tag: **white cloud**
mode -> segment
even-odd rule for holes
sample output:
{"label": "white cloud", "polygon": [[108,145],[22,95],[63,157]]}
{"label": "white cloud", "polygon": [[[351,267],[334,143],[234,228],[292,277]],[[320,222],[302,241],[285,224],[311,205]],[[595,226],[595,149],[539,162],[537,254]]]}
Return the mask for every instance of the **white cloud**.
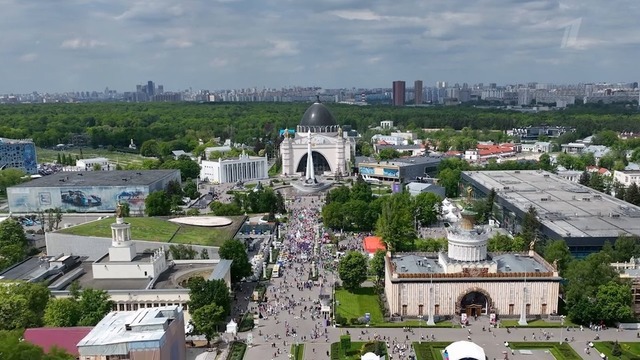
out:
{"label": "white cloud", "polygon": [[91,49],[107,45],[105,43],[94,39],[88,39],[74,38],[72,39],[68,39],[63,41],[60,46],[63,49],[70,49],[74,50],[79,49]]}
{"label": "white cloud", "polygon": [[164,41],[164,45],[169,48],[188,48],[193,46],[194,45],[191,41],[184,39],[169,38]]}
{"label": "white cloud", "polygon": [[296,47],[297,44],[293,41],[283,40],[268,40],[271,46],[268,49],[264,50],[264,55],[268,57],[276,57],[298,55],[299,51]]}
{"label": "white cloud", "polygon": [[229,60],[228,59],[220,58],[214,58],[209,62],[209,66],[213,67],[214,68],[222,68],[228,65],[229,64]]}
{"label": "white cloud", "polygon": [[[167,90],[190,87],[207,89],[255,86],[317,85],[326,87],[389,86],[392,80],[421,78],[429,85],[440,79],[452,82],[569,82],[637,80],[632,59],[640,57],[640,29],[635,18],[640,11],[640,0],[617,0],[615,6],[596,0],[453,0],[442,1],[406,0],[400,6],[394,0],[325,0],[321,1],[267,0],[249,3],[235,0],[193,0],[176,2],[172,0],[90,0],[28,1],[6,0],[0,15],[0,47],[7,55],[0,72],[0,93],[18,91],[111,88],[125,91],[141,81],[150,79],[163,84]],[[53,74],[45,69],[25,67],[24,63],[41,59],[59,70]],[[197,70],[203,63],[211,68],[225,68],[214,78],[203,76]],[[565,37],[566,25],[581,18],[580,26]]]}
{"label": "white cloud", "polygon": [[38,54],[34,53],[28,53],[20,56],[19,59],[22,62],[31,62],[35,61],[38,57]]}
{"label": "white cloud", "polygon": [[361,20],[368,21],[381,20],[383,17],[375,13],[370,10],[341,10],[332,12],[332,14],[338,17],[348,20]]}

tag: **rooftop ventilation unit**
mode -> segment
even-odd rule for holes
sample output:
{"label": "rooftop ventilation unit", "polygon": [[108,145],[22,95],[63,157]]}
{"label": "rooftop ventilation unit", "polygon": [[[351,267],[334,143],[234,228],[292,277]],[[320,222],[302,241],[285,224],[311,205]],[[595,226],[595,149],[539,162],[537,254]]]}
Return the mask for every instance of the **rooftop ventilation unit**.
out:
{"label": "rooftop ventilation unit", "polygon": [[536,272],[540,272],[540,268],[537,268],[537,267],[533,270]]}

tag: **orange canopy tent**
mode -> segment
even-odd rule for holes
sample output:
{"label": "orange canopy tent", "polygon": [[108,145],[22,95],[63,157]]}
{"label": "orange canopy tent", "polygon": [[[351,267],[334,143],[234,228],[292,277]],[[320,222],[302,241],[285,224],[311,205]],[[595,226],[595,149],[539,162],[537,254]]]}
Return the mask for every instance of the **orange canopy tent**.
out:
{"label": "orange canopy tent", "polygon": [[386,250],[386,248],[383,242],[382,243],[382,238],[377,236],[369,236],[364,238],[363,242],[364,250],[370,254],[374,254],[376,251],[381,250]]}

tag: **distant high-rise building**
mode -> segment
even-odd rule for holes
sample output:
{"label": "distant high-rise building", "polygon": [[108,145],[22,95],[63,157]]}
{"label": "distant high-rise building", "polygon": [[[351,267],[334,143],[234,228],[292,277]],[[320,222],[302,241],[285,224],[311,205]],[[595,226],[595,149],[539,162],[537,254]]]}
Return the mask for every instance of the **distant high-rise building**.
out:
{"label": "distant high-rise building", "polygon": [[155,85],[153,81],[148,81],[147,84],[147,95],[151,96],[155,95]]}
{"label": "distant high-rise building", "polygon": [[396,106],[404,106],[405,104],[405,81],[394,81],[393,84],[393,105]]}
{"label": "distant high-rise building", "polygon": [[423,84],[422,80],[416,80],[414,83],[414,104],[419,105],[423,103]]}
{"label": "distant high-rise building", "polygon": [[164,91],[163,85],[158,85],[157,88],[157,94],[161,95],[165,92]]}

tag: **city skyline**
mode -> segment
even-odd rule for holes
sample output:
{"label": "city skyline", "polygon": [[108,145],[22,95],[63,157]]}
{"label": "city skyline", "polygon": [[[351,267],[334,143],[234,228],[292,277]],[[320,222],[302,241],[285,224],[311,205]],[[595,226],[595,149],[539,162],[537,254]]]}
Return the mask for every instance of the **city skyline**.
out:
{"label": "city skyline", "polygon": [[427,87],[437,81],[479,83],[524,83],[528,82],[567,83],[611,81],[632,81],[639,76],[634,60],[640,55],[640,30],[635,25],[635,15],[640,14],[640,3],[624,0],[622,5],[614,7],[596,1],[520,0],[486,0],[470,3],[460,0],[432,3],[416,1],[398,6],[391,1],[371,2],[360,0],[309,2],[280,2],[272,0],[256,3],[238,0],[174,2],[166,0],[112,1],[65,0],[54,2],[24,2],[4,0],[0,21],[4,65],[0,71],[0,93],[59,92],[109,88],[129,92],[135,84],[155,79],[173,90],[266,87],[277,88],[311,83],[324,88],[387,87],[392,81],[422,79]]}

